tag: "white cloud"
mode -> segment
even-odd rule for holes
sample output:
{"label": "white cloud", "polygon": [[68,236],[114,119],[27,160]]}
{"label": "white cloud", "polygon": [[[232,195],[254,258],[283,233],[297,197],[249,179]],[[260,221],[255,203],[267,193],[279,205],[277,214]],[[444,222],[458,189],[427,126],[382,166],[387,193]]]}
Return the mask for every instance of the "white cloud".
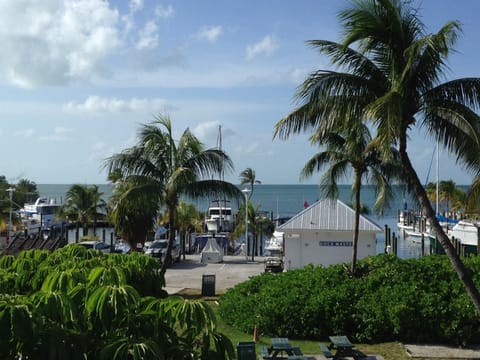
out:
{"label": "white cloud", "polygon": [[32,128],[27,128],[29,129],[24,129],[16,131],[14,134],[15,136],[20,137],[28,138],[32,137],[35,133],[35,130]]}
{"label": "white cloud", "polygon": [[158,29],[156,23],[152,21],[148,21],[145,25],[143,29],[139,33],[139,38],[136,46],[138,50],[139,49],[153,49],[157,47],[159,42]]}
{"label": "white cloud", "polygon": [[251,60],[260,55],[267,55],[267,56],[271,55],[275,52],[278,47],[276,40],[270,35],[266,35],[262,40],[254,44],[247,46],[246,52],[246,56],[247,60]]}
{"label": "white cloud", "polygon": [[173,17],[175,13],[174,8],[170,5],[166,6],[158,5],[155,9],[155,15],[161,18],[168,18]]}
{"label": "white cloud", "polygon": [[210,42],[215,42],[220,36],[223,32],[223,30],[222,26],[208,26],[200,29],[200,30],[197,34],[197,38],[202,39],[204,39]]}
{"label": "white cloud", "polygon": [[97,96],[89,96],[83,103],[69,102],[63,106],[64,110],[71,113],[78,112],[86,113],[107,112],[112,113],[140,111],[154,113],[160,112],[173,107],[169,107],[166,100],[161,98],[146,99],[136,98],[129,99],[127,100],[115,98],[105,98]]}
{"label": "white cloud", "polygon": [[129,6],[130,10],[133,13],[142,10],[144,5],[144,1],[142,0],[130,0]]}
{"label": "white cloud", "polygon": [[218,121],[212,121],[208,122],[204,122],[199,124],[194,128],[193,127],[192,131],[199,140],[205,143],[208,141],[210,144],[212,139],[215,139],[218,134],[218,128],[220,124]]}
{"label": "white cloud", "polygon": [[41,136],[40,138],[41,140],[52,141],[64,141],[69,139],[70,135],[73,131],[73,129],[59,126],[54,128],[53,134],[52,134],[45,136]]}
{"label": "white cloud", "polygon": [[0,58],[0,73],[9,83],[22,87],[34,87],[40,85],[59,85],[77,81],[88,81],[97,76],[102,76],[105,72],[104,60],[121,44],[118,34],[119,15],[117,10],[110,7],[108,2],[100,0],[45,0],[39,1],[28,0],[2,2],[0,14],[0,40],[4,54],[9,54]]}
{"label": "white cloud", "polygon": [[[191,129],[192,133],[202,142],[208,147],[214,147],[218,145],[219,135],[219,126],[222,124],[218,121],[206,121],[198,124],[195,128]],[[222,142],[226,139],[235,135],[235,133],[232,129],[222,126],[221,130]]]}

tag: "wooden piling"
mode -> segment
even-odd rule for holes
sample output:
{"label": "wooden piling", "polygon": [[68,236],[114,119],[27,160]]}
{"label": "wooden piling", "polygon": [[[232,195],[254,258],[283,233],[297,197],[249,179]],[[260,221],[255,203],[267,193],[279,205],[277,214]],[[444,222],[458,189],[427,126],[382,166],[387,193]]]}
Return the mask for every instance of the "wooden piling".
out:
{"label": "wooden piling", "polygon": [[422,231],[421,238],[421,255],[422,257],[425,256],[425,236],[423,232]]}

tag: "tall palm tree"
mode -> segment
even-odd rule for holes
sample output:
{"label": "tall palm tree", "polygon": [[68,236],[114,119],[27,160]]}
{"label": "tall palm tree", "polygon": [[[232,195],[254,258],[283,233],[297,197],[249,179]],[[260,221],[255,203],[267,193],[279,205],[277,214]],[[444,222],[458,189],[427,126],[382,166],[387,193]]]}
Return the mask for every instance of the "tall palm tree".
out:
{"label": "tall palm tree", "polygon": [[173,244],[175,240],[176,212],[181,194],[189,198],[200,198],[212,195],[240,199],[244,196],[236,186],[222,180],[207,179],[213,174],[221,173],[224,169],[229,170],[233,169],[233,165],[229,157],[221,149],[204,149],[203,145],[187,128],[181,135],[177,142],[174,138],[171,121],[168,116],[158,116],[152,123],[141,126],[138,136],[139,140],[136,145],[110,157],[105,164],[109,174],[116,173],[135,184],[129,191],[131,197],[137,194],[147,194],[158,203],[158,210],[162,205],[168,214],[169,237],[166,258],[162,265],[161,274],[165,274],[168,263],[172,260],[171,255]]}
{"label": "tall palm tree", "polygon": [[241,172],[240,175],[240,184],[241,186],[246,184],[250,184],[251,191],[248,197],[249,200],[253,194],[255,184],[261,184],[261,181],[256,179],[256,175],[254,170],[251,168],[247,168]]}
{"label": "tall palm tree", "polygon": [[360,215],[362,211],[361,196],[362,179],[370,180],[374,184],[377,197],[374,206],[377,211],[382,212],[393,197],[393,193],[389,181],[392,175],[398,175],[400,167],[394,163],[383,163],[379,158],[378,152],[374,148],[370,147],[371,137],[369,130],[364,124],[358,123],[354,127],[338,129],[338,132],[332,132],[326,133],[318,132],[310,137],[310,141],[324,146],[325,150],[314,155],[306,164],[302,170],[301,177],[305,178],[329,165],[330,166],[321,178],[321,190],[326,197],[336,199],[339,193],[337,183],[342,178],[347,176],[349,167],[353,170],[352,196],[354,200],[355,214],[351,269],[353,275],[356,270]]}
{"label": "tall palm tree", "polygon": [[330,58],[339,71],[319,70],[311,73],[300,87],[297,93],[300,106],[276,124],[275,135],[284,138],[312,127],[327,132],[338,126],[348,127],[351,119],[363,119],[371,122],[377,132],[372,142],[381,150],[382,157],[388,158],[391,144],[398,147],[405,174],[405,182],[416,197],[458,275],[470,296],[476,308],[480,313],[480,294],[437,219],[423,186],[413,166],[407,150],[408,136],[411,129],[417,126],[425,130],[427,136],[443,144],[462,164],[478,173],[480,160],[478,156],[480,133],[479,129],[480,119],[475,110],[480,107],[480,78],[464,78],[443,82],[448,55],[452,52],[460,30],[459,22],[447,22],[437,33],[426,34],[425,27],[419,17],[418,9],[413,8],[411,3],[398,0],[357,0],[338,14],[344,35],[342,43],[314,39],[308,43]]}

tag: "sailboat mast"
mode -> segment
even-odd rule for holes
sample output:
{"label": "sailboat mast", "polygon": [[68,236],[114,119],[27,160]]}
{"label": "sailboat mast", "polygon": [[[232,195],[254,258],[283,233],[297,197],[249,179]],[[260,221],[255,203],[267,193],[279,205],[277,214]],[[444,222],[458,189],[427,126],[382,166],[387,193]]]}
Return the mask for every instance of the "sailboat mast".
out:
{"label": "sailboat mast", "polygon": [[[220,200],[218,203],[219,203],[219,225],[220,229],[223,229],[223,221],[222,206],[223,206],[225,206],[226,202],[226,200],[224,197],[223,204],[223,205],[222,204]],[[222,144],[221,129],[221,125],[219,125],[217,141],[217,149],[221,151],[222,149]],[[220,180],[224,182],[224,174],[223,165],[220,174]]]}

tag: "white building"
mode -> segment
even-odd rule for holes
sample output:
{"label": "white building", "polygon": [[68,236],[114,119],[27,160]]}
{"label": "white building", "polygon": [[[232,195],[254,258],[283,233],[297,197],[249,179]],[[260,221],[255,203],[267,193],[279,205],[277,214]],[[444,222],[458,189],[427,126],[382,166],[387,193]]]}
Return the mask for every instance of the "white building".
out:
{"label": "white building", "polygon": [[[284,233],[285,259],[285,269],[302,268],[308,264],[321,265],[327,266],[333,264],[351,262],[352,257],[355,211],[339,200],[332,200],[327,199],[318,201],[302,211],[276,229]],[[361,215],[359,225],[359,234],[357,250],[357,258],[359,259],[376,254],[376,234],[382,231],[380,227],[369,219]]]}

